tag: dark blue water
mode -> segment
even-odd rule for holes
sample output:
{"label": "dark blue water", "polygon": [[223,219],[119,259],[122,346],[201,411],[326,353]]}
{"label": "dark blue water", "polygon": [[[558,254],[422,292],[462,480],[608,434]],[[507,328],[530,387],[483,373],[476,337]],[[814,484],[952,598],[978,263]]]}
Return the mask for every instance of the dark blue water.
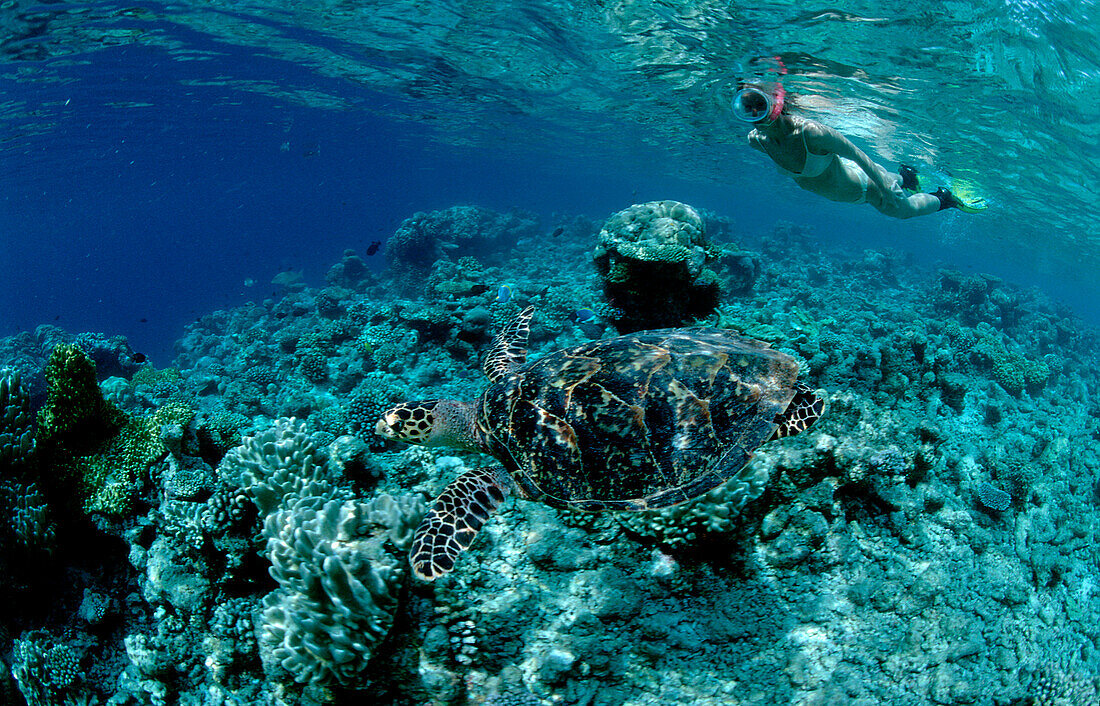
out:
{"label": "dark blue water", "polygon": [[347,247],[363,253],[372,240],[384,240],[404,218],[416,212],[472,202],[499,209],[521,208],[538,212],[610,213],[623,204],[689,189],[662,174],[640,181],[639,174],[586,162],[583,154],[561,156],[550,150],[498,154],[430,142],[429,128],[410,121],[395,122],[375,115],[395,110],[393,100],[366,90],[345,96],[353,107],[336,111],[291,105],[267,96],[233,90],[217,83],[180,89],[181,82],[216,82],[225,70],[244,80],[294,83],[294,65],[240,52],[223,57],[226,63],[163,61],[156,49],[123,47],[88,55],[91,66],[72,67],[84,77],[79,83],[57,85],[5,82],[8,96],[26,103],[28,126],[37,109],[51,114],[53,124],[46,131],[9,137],[15,143],[2,152],[0,219],[6,251],[0,294],[8,303],[0,317],[5,335],[51,322],[72,331],[90,330],[127,336],[136,348],[164,361],[184,324],[210,310],[270,296],[272,275],[287,269],[301,270],[315,282]]}

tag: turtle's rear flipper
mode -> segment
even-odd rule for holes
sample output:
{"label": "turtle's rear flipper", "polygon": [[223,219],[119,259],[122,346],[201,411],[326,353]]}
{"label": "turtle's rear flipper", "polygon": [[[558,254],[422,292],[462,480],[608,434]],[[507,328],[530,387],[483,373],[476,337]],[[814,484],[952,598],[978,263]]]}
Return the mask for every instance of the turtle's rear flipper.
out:
{"label": "turtle's rear flipper", "polygon": [[458,555],[470,546],[483,524],[508,495],[510,484],[502,467],[474,469],[463,474],[446,487],[431,508],[416,531],[410,554],[410,562],[416,575],[430,581],[453,570]]}
{"label": "turtle's rear flipper", "polygon": [[811,426],[821,415],[824,411],[825,404],[823,399],[807,386],[797,382],[795,395],[785,411],[777,420],[778,426],[774,434],[774,438],[782,438],[800,433]]}

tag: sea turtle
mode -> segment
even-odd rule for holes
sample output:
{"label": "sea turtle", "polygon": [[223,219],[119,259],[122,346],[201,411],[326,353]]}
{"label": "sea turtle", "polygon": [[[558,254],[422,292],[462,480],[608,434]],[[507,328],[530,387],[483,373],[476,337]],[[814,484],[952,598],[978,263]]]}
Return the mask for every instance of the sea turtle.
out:
{"label": "sea turtle", "polygon": [[417,530],[409,557],[415,574],[430,581],[451,571],[459,554],[469,547],[485,520],[511,492],[558,507],[589,511],[617,510],[638,511],[671,506],[704,494],[738,474],[763,442],[803,431],[821,415],[825,402],[797,379],[800,367],[794,358],[765,344],[722,329],[664,329],[593,341],[554,352],[531,363],[524,363],[533,308],[527,308],[496,335],[482,367],[491,384],[473,404],[452,400],[430,400],[400,404],[387,411],[377,423],[376,433],[386,438],[428,446],[453,446],[491,454],[504,465],[468,470],[444,489]]}

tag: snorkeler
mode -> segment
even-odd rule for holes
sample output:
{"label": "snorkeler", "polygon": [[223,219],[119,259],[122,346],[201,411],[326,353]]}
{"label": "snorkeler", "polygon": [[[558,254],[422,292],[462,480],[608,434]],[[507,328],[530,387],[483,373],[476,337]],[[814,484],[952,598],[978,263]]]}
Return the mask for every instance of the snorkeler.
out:
{"label": "snorkeler", "polygon": [[948,208],[956,208],[968,212],[979,210],[960,201],[946,188],[941,186],[935,193],[919,193],[917,173],[913,167],[902,165],[899,174],[890,173],[836,130],[809,119],[788,113],[785,89],[780,84],[770,91],[747,83],[735,96],[732,109],[737,118],[755,126],[748,136],[749,144],[769,157],[802,188],[834,201],[857,204],[868,203],[887,216],[903,219],[930,214]]}

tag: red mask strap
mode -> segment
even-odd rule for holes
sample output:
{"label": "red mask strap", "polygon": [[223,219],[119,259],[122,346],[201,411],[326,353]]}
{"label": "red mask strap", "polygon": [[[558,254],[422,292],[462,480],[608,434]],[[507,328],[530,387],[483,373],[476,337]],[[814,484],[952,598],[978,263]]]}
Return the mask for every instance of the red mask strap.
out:
{"label": "red mask strap", "polygon": [[[769,120],[776,120],[782,112],[785,102],[785,90],[780,80],[777,80],[776,87],[773,97],[773,108],[769,116]],[[779,55],[773,57],[778,65],[778,72],[781,76],[787,74],[787,68]]]}
{"label": "red mask strap", "polygon": [[780,84],[778,84],[773,95],[773,106],[768,118],[770,120],[774,120],[778,118],[782,111],[785,103],[785,88]]}

